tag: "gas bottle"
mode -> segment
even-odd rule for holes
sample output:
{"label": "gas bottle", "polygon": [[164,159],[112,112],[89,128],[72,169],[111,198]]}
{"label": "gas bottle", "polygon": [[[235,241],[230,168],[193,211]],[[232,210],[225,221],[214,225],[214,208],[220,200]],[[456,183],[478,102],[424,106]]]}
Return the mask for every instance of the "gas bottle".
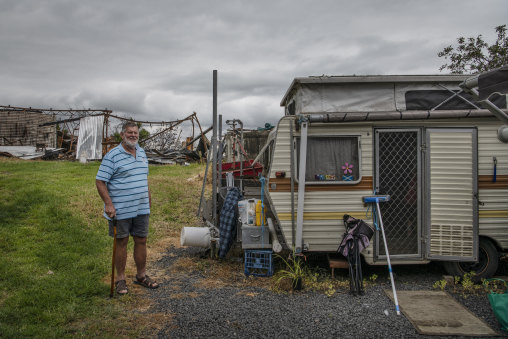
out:
{"label": "gas bottle", "polygon": [[[261,226],[265,224],[266,224],[266,215],[263,215],[262,203],[261,200],[257,200],[256,207],[256,226]],[[265,213],[263,214],[266,214],[266,210],[264,211]],[[264,218],[264,222],[263,224],[263,220]]]}

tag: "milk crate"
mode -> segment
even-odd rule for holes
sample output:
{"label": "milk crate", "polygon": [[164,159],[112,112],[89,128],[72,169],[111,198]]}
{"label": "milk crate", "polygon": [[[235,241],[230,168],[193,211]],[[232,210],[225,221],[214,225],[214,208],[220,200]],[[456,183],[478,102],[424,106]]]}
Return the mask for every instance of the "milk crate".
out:
{"label": "milk crate", "polygon": [[245,255],[244,273],[247,276],[251,275],[256,276],[273,276],[273,271],[272,250],[246,250],[244,255]]}

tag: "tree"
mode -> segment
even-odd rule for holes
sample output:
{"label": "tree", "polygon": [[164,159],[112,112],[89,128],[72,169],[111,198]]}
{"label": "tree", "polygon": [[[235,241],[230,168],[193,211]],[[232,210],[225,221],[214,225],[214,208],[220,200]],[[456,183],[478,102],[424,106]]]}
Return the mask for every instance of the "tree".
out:
{"label": "tree", "polygon": [[139,138],[140,142],[146,139],[150,136],[150,131],[149,133],[146,129],[142,128],[139,131]]}
{"label": "tree", "polygon": [[179,135],[178,133],[179,129],[168,129],[167,127],[163,126],[153,132],[153,137],[144,144],[145,149],[155,149],[162,153],[164,153],[172,149],[178,149],[182,146],[179,145],[180,141]]}
{"label": "tree", "polygon": [[458,46],[454,47],[450,45],[438,53],[438,57],[443,57],[451,62],[442,65],[439,69],[441,71],[445,69],[450,71],[453,74],[471,74],[480,73],[503,66],[508,64],[508,39],[506,35],[507,30],[506,25],[496,26],[497,38],[494,44],[490,45],[484,41],[482,35],[466,38],[460,36],[457,40]]}

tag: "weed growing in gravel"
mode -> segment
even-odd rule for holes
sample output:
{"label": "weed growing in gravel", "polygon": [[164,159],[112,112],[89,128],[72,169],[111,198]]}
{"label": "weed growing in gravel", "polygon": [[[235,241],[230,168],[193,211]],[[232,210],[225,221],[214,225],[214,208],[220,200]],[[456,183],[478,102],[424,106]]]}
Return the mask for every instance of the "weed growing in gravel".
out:
{"label": "weed growing in gravel", "polygon": [[317,271],[311,272],[313,271],[308,270],[304,278],[305,284],[310,290],[317,291],[324,293],[326,296],[331,297],[336,293],[337,289],[337,284],[328,277],[321,274]]}
{"label": "weed growing in gravel", "polygon": [[[332,279],[327,269],[316,267],[311,268],[307,266],[304,266],[303,271],[303,283],[306,290],[322,293],[329,297],[333,296],[338,292],[347,291],[349,288],[349,280],[344,280]],[[272,290],[275,293],[287,293],[292,291],[292,280],[288,277],[282,277],[281,269],[274,274]]]}
{"label": "weed growing in gravel", "polygon": [[294,251],[288,258],[287,260],[283,257],[277,254],[276,253],[276,257],[284,263],[285,267],[279,271],[275,281],[277,283],[283,280],[290,279],[293,289],[301,289],[303,280],[306,270],[304,262],[307,259],[303,256],[296,255]]}
{"label": "weed growing in gravel", "polygon": [[444,279],[437,281],[433,284],[433,288],[437,289],[438,288],[442,290],[443,292],[446,287],[447,283],[448,282]]}
{"label": "weed growing in gravel", "polygon": [[480,295],[483,293],[491,293],[489,292],[503,293],[504,281],[494,280],[481,279],[481,283],[475,283],[475,272],[468,272],[463,277],[455,276],[451,282],[444,279],[437,281],[433,284],[433,289],[441,289],[443,292],[448,286],[453,293],[457,293],[466,298],[470,295]]}
{"label": "weed growing in gravel", "polygon": [[472,280],[473,278],[476,274],[474,272],[470,272],[465,274],[464,275],[461,282],[461,283],[463,290],[463,295],[467,294],[471,294],[475,293],[478,289],[477,287],[481,287],[482,286],[475,285],[474,281]]}
{"label": "weed growing in gravel", "polygon": [[483,279],[482,281],[483,289],[488,293],[496,293],[503,294],[507,288],[507,282],[501,279],[492,279],[486,280],[488,279]]}

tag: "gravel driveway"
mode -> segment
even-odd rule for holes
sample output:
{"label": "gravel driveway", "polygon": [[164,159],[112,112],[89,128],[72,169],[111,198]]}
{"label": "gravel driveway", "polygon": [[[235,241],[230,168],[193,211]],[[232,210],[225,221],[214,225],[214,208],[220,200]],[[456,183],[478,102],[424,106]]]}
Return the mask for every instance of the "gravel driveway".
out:
{"label": "gravel driveway", "polygon": [[[166,315],[167,322],[160,324],[156,334],[157,338],[209,338],[228,337],[251,338],[333,338],[342,337],[387,338],[391,337],[414,338],[437,337],[419,335],[413,326],[403,315],[397,317],[393,304],[382,290],[391,289],[386,267],[363,267],[364,278],[375,274],[379,276],[375,283],[368,286],[365,295],[353,297],[346,289],[339,290],[330,298],[322,293],[305,290],[301,292],[281,294],[273,292],[269,287],[270,278],[244,278],[241,261],[229,260],[215,263],[212,269],[217,271],[223,265],[237,267],[229,278],[231,283],[212,273],[206,265],[211,261],[200,258],[203,254],[199,248],[177,248],[172,246],[162,258],[155,264],[160,273],[158,279],[162,284],[159,289],[146,293],[152,304],[147,312]],[[442,279],[443,271],[437,263],[428,265],[394,266],[397,290],[433,290],[432,285]],[[502,333],[485,295],[464,297],[454,293],[455,298],[496,331]]]}

